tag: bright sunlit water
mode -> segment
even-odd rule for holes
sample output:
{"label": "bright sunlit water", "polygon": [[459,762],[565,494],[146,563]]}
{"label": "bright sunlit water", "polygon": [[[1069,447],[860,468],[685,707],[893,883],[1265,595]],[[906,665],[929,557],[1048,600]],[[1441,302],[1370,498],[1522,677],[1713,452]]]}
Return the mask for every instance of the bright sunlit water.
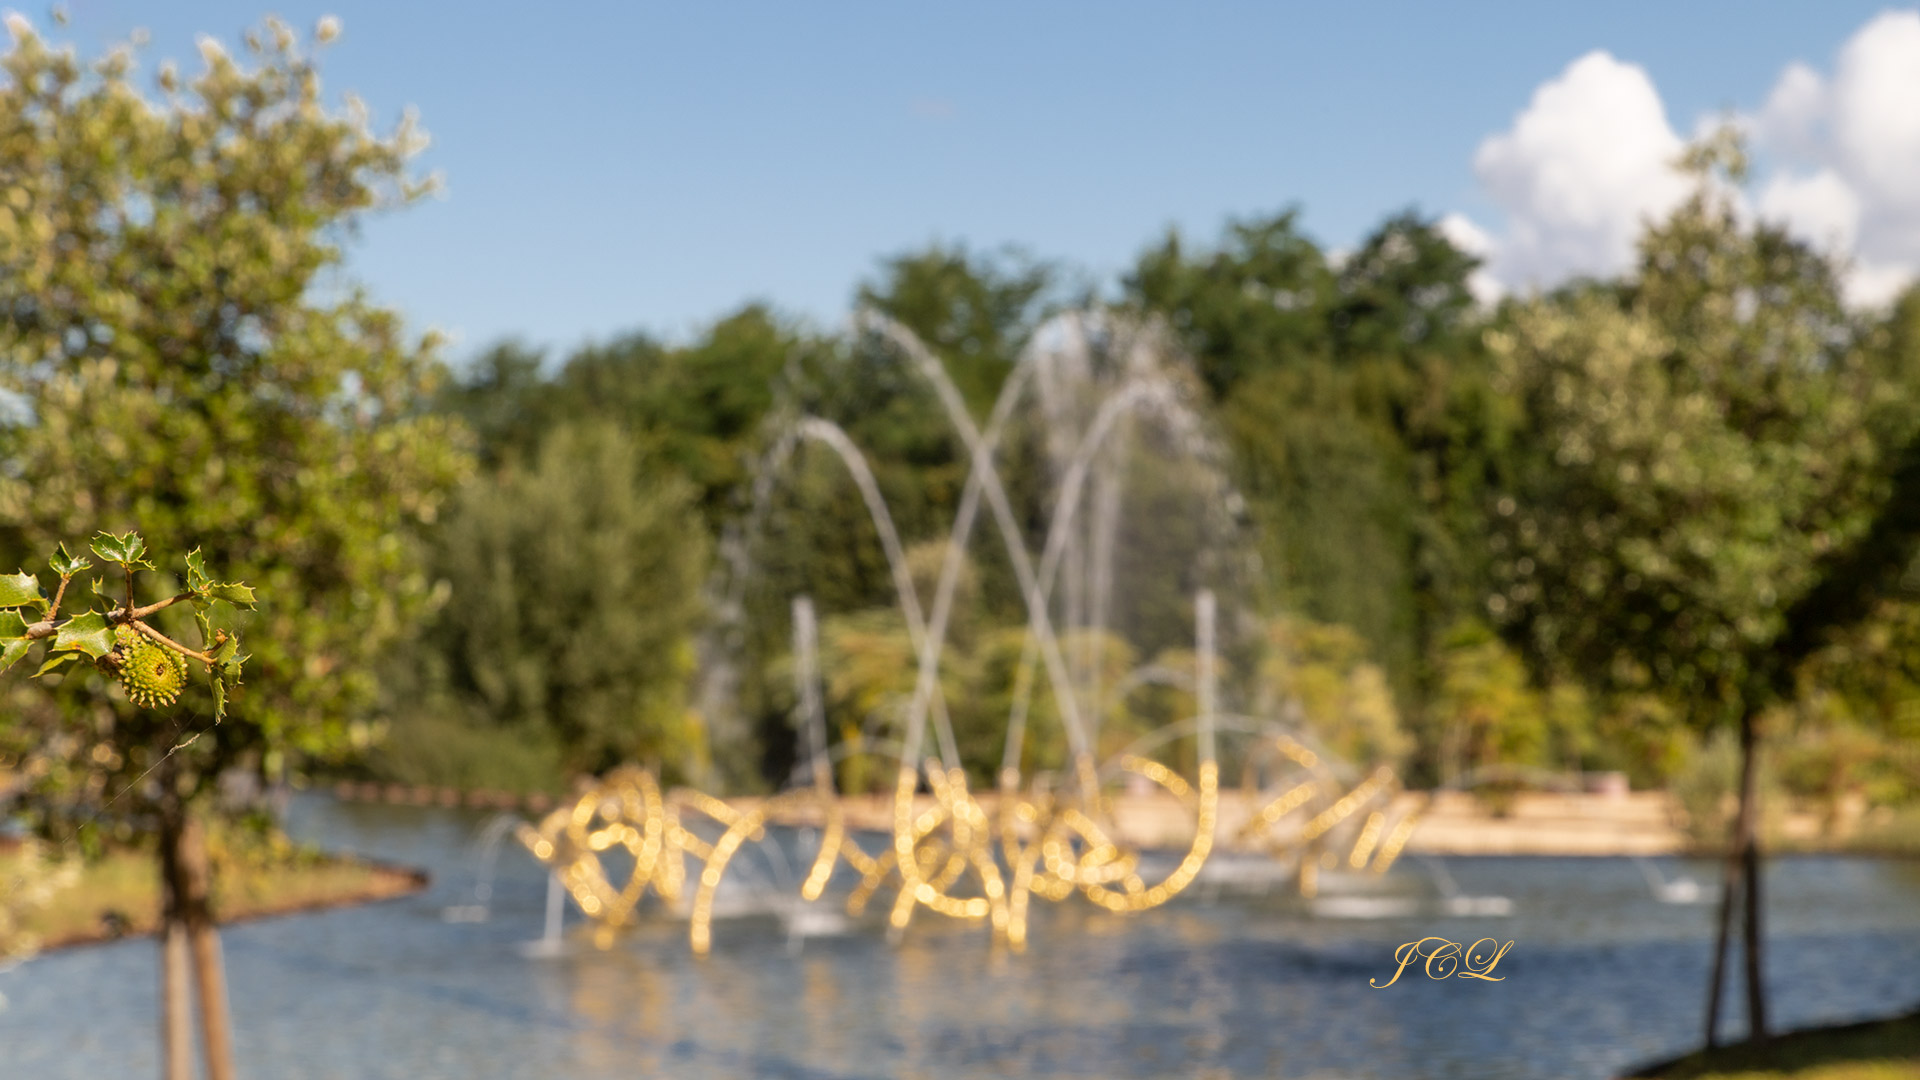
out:
{"label": "bright sunlit water", "polygon": [[[1443,861],[1461,896],[1509,898],[1511,917],[1446,917],[1430,867],[1404,858],[1365,902],[1326,909],[1387,918],[1318,918],[1288,893],[1184,898],[1165,908],[1125,918],[1044,900],[1025,956],[994,951],[985,931],[920,913],[899,946],[867,924],[794,944],[774,917],[720,920],[711,957],[691,957],[683,922],[661,922],[603,952],[592,948],[570,908],[567,951],[552,959],[527,958],[518,947],[540,935],[547,887],[537,863],[510,843],[502,847],[488,922],[446,922],[444,909],[472,901],[474,837],[488,815],[466,811],[347,804],[310,796],[295,802],[289,829],[305,840],[431,870],[432,889],[394,902],[232,926],[224,931],[240,1072],[256,1078],[763,1077],[1316,1077],[1603,1078],[1698,1044],[1714,907],[1658,903],[1641,869],[1629,859],[1454,858]],[[1791,1027],[1884,1015],[1920,1004],[1920,863],[1826,857],[1777,859],[1769,865],[1769,973],[1779,1025]],[[0,976],[0,1076],[12,1079],[157,1076],[156,947],[146,939],[52,953]],[[1427,935],[1515,942],[1492,983],[1407,976],[1383,991],[1396,944]],[[1656,860],[1662,875],[1718,882],[1716,863]],[[1366,883],[1328,881],[1328,892]]]}

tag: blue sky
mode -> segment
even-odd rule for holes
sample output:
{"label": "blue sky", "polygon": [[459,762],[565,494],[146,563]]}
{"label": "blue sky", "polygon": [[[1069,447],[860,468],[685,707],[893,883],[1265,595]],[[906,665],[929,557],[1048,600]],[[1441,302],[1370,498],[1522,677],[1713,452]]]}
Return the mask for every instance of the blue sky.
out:
{"label": "blue sky", "polygon": [[[752,298],[826,325],[844,318],[854,288],[882,257],[938,239],[987,249],[1012,242],[1110,279],[1170,226],[1210,241],[1228,218],[1300,204],[1308,230],[1329,248],[1352,245],[1386,214],[1408,206],[1460,215],[1498,245],[1510,288],[1604,256],[1605,237],[1556,245],[1533,235],[1557,221],[1546,181],[1560,142],[1522,136],[1519,117],[1556,78],[1585,87],[1579,104],[1542,109],[1536,132],[1589,126],[1582,116],[1632,114],[1642,134],[1654,121],[1631,107],[1639,80],[1650,83],[1674,133],[1691,134],[1699,116],[1731,108],[1759,117],[1793,61],[1826,78],[1845,45],[1888,6],[1879,3],[1339,4],[664,4],[176,3],[69,0],[69,27],[54,31],[44,9],[21,8],[35,24],[90,51],[147,27],[146,71],[168,56],[197,69],[196,33],[231,41],[271,9],[304,32],[329,13],[345,26],[322,63],[328,92],[358,92],[384,127],[411,104],[434,139],[419,164],[446,176],[443,198],[369,223],[351,254],[350,270],[415,324],[454,332],[456,358],[507,334],[561,349],[635,328],[677,338]],[[1875,204],[1864,179],[1887,170],[1815,148],[1778,204],[1818,222],[1850,213],[1856,240],[1906,213]],[[1658,203],[1657,182],[1632,178],[1617,215]],[[1480,150],[1503,131],[1516,133],[1505,156]],[[1670,137],[1656,132],[1634,144],[1653,155]],[[1898,246],[1881,260],[1897,276],[1908,257]],[[1604,142],[1585,151],[1604,164],[1619,156]],[[1578,79],[1569,65],[1604,49]],[[1815,183],[1830,164],[1842,190]],[[1887,32],[1895,58],[1906,38]]]}

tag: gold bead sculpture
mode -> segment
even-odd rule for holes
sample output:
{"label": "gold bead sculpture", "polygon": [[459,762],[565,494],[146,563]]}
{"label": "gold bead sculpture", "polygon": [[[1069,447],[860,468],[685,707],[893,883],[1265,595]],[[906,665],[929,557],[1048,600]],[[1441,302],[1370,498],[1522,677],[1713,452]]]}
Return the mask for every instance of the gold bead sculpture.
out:
{"label": "gold bead sculpture", "polygon": [[[1191,691],[1195,716],[1145,736],[1102,768],[1096,759],[1100,685],[1080,686],[1064,654],[1052,596],[1057,581],[1074,581],[1089,599],[1065,613],[1068,631],[1101,631],[1094,614],[1115,591],[1110,561],[1094,557],[1096,535],[1112,540],[1120,518],[1081,505],[1117,495],[1117,473],[1140,424],[1150,423],[1193,465],[1212,533],[1227,538],[1238,498],[1185,395],[1183,371],[1158,325],[1074,314],[1034,339],[1005,378],[982,428],[938,358],[905,327],[872,311],[856,320],[861,338],[894,355],[930,389],[971,461],[928,607],[871,466],[848,432],[823,417],[797,416],[784,425],[755,473],[752,508],[720,552],[732,572],[716,610],[737,631],[753,561],[747,543],[767,513],[776,478],[803,445],[837,460],[861,497],[885,555],[918,671],[912,698],[889,732],[898,769],[888,822],[868,821],[871,851],[855,835],[834,782],[819,685],[817,633],[810,599],[794,596],[792,650],[801,734],[813,781],[771,798],[736,805],[692,790],[665,790],[642,768],[622,768],[518,835],[601,929],[600,940],[634,921],[648,892],[669,909],[685,908],[694,953],[710,950],[716,893],[743,845],[768,839],[769,826],[815,828],[820,842],[798,890],[800,901],[819,901],[843,864],[857,880],[844,903],[858,917],[879,899],[896,933],[920,910],[989,926],[995,939],[1018,951],[1027,941],[1033,897],[1058,902],[1078,894],[1109,912],[1135,913],[1166,903],[1193,885],[1222,845],[1298,864],[1298,887],[1310,896],[1321,862],[1384,873],[1407,843],[1415,818],[1390,815],[1399,784],[1390,768],[1345,777],[1294,728],[1219,712],[1214,594],[1202,588],[1194,596],[1195,643],[1191,672],[1143,668],[1137,674]],[[939,661],[965,553],[983,514],[999,535],[1028,617],[996,792],[977,796],[969,787],[943,697]],[[1033,552],[994,463],[998,449],[1026,397],[1043,410],[1053,501],[1041,550]],[[1171,868],[1152,881],[1118,825],[1108,785],[1132,777],[1178,801],[1192,825]],[[1023,742],[1036,687],[1050,690],[1069,764],[1064,787],[1022,786]],[[1215,741],[1221,731],[1249,736],[1245,790],[1223,800]],[[726,715],[730,665],[714,664],[702,714]],[[1185,774],[1146,752],[1192,737]],[[633,859],[626,884],[610,881],[602,857],[616,847]],[[1281,780],[1269,790],[1254,786],[1255,765]]]}
{"label": "gold bead sculpture", "polygon": [[[654,775],[639,767],[620,768],[535,825],[521,824],[517,836],[557,877],[608,943],[614,930],[633,923],[649,891],[668,908],[687,908],[691,949],[702,955],[711,949],[714,899],[730,864],[746,842],[764,840],[768,825],[803,825],[819,829],[819,848],[799,890],[801,900],[818,901],[841,863],[859,877],[843,905],[850,916],[861,916],[877,895],[890,894],[889,924],[902,931],[921,907],[945,917],[988,923],[994,938],[1019,951],[1027,942],[1032,896],[1060,902],[1077,893],[1112,913],[1136,913],[1164,904],[1194,883],[1214,849],[1221,803],[1217,764],[1203,760],[1195,786],[1159,762],[1132,755],[1120,759],[1120,770],[1144,778],[1181,801],[1193,814],[1194,833],[1175,869],[1151,884],[1139,872],[1140,856],[1119,844],[1081,800],[1055,795],[1023,797],[1003,786],[990,812],[971,791],[963,772],[929,760],[923,771],[902,767],[893,803],[892,843],[870,852],[854,839],[827,770],[815,770],[815,783],[741,808],[693,790],[663,792]],[[1258,840],[1291,816],[1301,818],[1287,840],[1263,845],[1275,857],[1310,847],[1367,806],[1381,806],[1395,779],[1382,768],[1342,795],[1318,778],[1295,786],[1255,810],[1235,836]],[[1409,813],[1387,833],[1387,810],[1374,808],[1352,840],[1346,863],[1383,873],[1399,854],[1415,822]],[[633,870],[623,886],[610,880],[600,856],[618,846],[632,856]],[[685,823],[700,818],[721,835],[709,843]],[[922,774],[933,794],[932,806],[914,796]],[[688,856],[698,868],[688,875]]]}

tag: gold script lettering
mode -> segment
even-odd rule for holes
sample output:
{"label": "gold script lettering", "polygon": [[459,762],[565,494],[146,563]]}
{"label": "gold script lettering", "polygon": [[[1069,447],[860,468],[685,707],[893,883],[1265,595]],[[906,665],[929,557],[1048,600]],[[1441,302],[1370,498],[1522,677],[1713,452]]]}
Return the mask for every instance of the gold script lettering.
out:
{"label": "gold script lettering", "polygon": [[1424,969],[1430,979],[1441,980],[1451,977],[1480,979],[1487,981],[1504,981],[1504,976],[1495,976],[1491,973],[1515,942],[1509,941],[1501,945],[1491,938],[1480,939],[1464,950],[1460,944],[1441,937],[1431,936],[1397,946],[1394,956],[1397,967],[1391,978],[1384,984],[1371,977],[1368,985],[1381,989],[1393,985],[1408,968],[1418,962],[1424,961]]}
{"label": "gold script lettering", "polygon": [[1427,956],[1421,947],[1428,942],[1437,942],[1450,945],[1445,939],[1437,937],[1427,937],[1414,942],[1409,942],[1399,946],[1395,952],[1395,958],[1398,968],[1387,984],[1380,984],[1370,978],[1369,983],[1376,988],[1385,988],[1392,985],[1408,967],[1418,960]]}
{"label": "gold script lettering", "polygon": [[[1476,942],[1467,951],[1465,964],[1456,977],[1481,979],[1488,981],[1503,981],[1505,977],[1495,977],[1490,974],[1513,944],[1511,940],[1501,946],[1491,938],[1483,938]],[[1486,945],[1490,947],[1483,952],[1481,945]]]}
{"label": "gold script lettering", "polygon": [[[1429,938],[1441,942],[1427,955],[1426,972],[1430,979],[1444,979],[1453,975],[1458,967],[1460,947],[1457,943],[1443,939]],[[1435,967],[1437,961],[1441,965],[1437,975]]]}

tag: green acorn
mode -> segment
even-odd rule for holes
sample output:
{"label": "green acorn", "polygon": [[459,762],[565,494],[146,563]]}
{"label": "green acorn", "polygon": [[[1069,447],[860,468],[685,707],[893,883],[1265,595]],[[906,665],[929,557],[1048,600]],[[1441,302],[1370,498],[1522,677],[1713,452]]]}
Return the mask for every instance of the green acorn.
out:
{"label": "green acorn", "polygon": [[156,708],[171,705],[177,700],[185,684],[187,672],[184,659],[172,650],[159,645],[125,625],[115,627],[116,654],[119,664],[119,677],[123,689],[130,701],[143,708]]}

